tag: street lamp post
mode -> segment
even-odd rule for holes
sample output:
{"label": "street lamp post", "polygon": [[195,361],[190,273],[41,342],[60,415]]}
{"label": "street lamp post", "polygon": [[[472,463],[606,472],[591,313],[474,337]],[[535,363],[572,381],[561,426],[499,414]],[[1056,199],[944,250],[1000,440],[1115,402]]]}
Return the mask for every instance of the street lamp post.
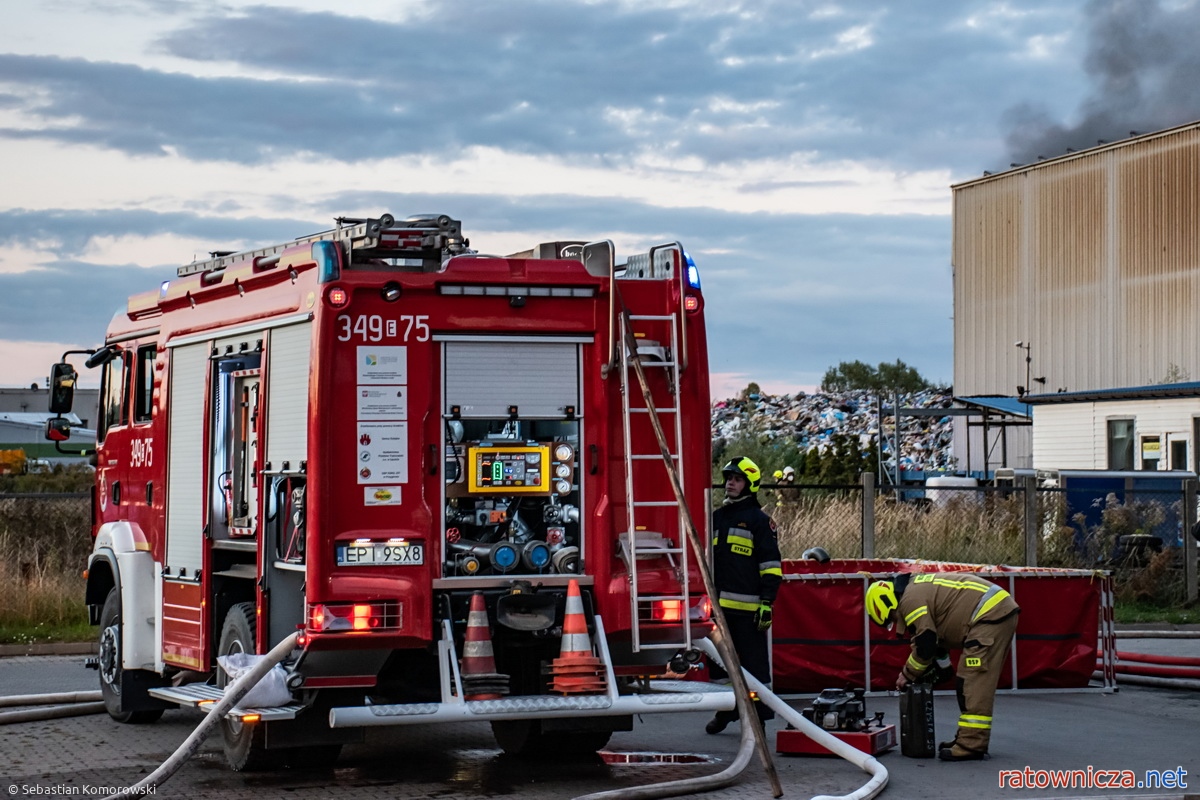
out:
{"label": "street lamp post", "polygon": [[1026,379],[1024,384],[1017,387],[1018,397],[1023,397],[1029,389],[1031,377],[1031,343],[1023,341],[1016,341],[1013,346],[1025,350],[1025,367]]}

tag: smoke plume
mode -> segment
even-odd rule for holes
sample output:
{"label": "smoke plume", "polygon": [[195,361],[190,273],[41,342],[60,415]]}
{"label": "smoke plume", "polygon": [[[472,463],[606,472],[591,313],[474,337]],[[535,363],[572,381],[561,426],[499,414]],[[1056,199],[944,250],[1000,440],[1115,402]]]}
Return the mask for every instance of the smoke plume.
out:
{"label": "smoke plume", "polygon": [[1069,148],[1079,150],[1094,146],[1101,140],[1111,141],[1128,137],[1132,131],[1143,133],[1200,120],[1200,1],[1166,2],[1159,0],[1091,0],[1086,7],[1088,37],[1084,67],[1092,82],[1091,92],[1073,116],[1079,120],[1075,125],[1059,121],[1050,112],[1028,104],[1009,109],[1004,116],[1007,143],[1013,161],[1021,163],[1062,155]]}

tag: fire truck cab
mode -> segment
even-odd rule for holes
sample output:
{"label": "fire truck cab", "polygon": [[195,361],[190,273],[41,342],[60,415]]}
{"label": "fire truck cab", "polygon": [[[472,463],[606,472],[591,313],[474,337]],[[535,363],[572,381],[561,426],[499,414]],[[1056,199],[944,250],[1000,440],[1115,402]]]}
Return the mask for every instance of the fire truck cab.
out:
{"label": "fire truck cab", "polygon": [[[684,690],[648,697],[634,676],[656,675],[710,629],[710,609],[667,468],[677,470],[685,503],[705,534],[710,476],[709,395],[703,299],[696,267],[678,242],[617,261],[612,242],[559,241],[503,257],[472,251],[458,221],[442,214],[398,220],[387,214],[371,219],[338,219],[335,229],[247,252],[220,252],[179,269],[176,278],[130,299],[87,364],[102,369],[93,530],[85,598],[101,644],[96,664],[109,715],[122,722],[152,722],[171,704],[201,706],[220,696],[225,677],[216,658],[238,652],[261,653],[299,629],[300,643],[285,665],[293,702],[276,708],[238,709],[223,721],[227,759],[236,770],[288,757],[309,762],[332,758],[367,727],[470,719],[490,722],[505,751],[594,751],[641,713],[732,707],[731,695]],[[573,589],[578,589],[596,666],[594,679],[574,684],[554,668],[567,645],[563,630]],[[495,672],[473,675],[462,654],[482,634],[473,603],[484,607]],[[53,375],[73,382],[74,367],[59,363]],[[648,394],[634,378],[634,360],[647,378]],[[655,420],[665,433],[665,449],[654,438]]]}

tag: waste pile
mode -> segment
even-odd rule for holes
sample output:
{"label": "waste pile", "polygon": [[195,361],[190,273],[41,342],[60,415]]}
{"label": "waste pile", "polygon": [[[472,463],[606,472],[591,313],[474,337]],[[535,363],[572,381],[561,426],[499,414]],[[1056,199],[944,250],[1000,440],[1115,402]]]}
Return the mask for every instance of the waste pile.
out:
{"label": "waste pile", "polygon": [[[892,396],[878,398],[870,391],[848,391],[835,393],[769,395],[760,393],[715,402],[712,409],[712,433],[714,452],[734,440],[750,437],[763,442],[794,443],[803,453],[815,449],[823,453],[830,447],[832,438],[839,433],[857,439],[860,449],[865,450],[878,439],[882,428],[884,438],[880,452],[886,464],[894,467],[895,418]],[[906,471],[954,471],[955,461],[952,452],[952,416],[915,416],[900,414],[900,468]],[[954,402],[950,393],[935,389],[899,396],[899,408],[951,408]]]}

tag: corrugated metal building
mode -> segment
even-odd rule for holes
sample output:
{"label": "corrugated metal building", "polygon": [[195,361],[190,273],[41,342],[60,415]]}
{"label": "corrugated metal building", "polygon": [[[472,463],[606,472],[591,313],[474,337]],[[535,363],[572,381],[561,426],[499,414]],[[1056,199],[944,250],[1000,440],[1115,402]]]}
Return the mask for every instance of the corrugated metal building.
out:
{"label": "corrugated metal building", "polygon": [[1200,147],[1200,121],[1054,158],[954,186],[953,254],[954,294],[954,388],[957,396],[1017,395],[1019,385],[1034,394],[1091,391],[1200,378]]}

